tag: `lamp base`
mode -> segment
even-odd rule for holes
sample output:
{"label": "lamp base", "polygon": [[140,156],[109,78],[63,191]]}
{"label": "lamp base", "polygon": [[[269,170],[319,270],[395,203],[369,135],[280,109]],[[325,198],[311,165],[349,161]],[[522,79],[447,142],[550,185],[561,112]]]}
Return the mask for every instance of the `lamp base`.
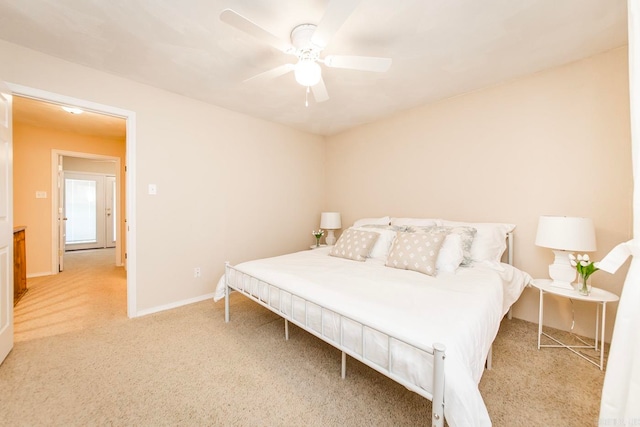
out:
{"label": "lamp base", "polygon": [[336,241],[335,235],[334,234],[334,230],[328,230],[327,233],[327,237],[326,235],[325,241],[328,246],[332,246],[335,245]]}
{"label": "lamp base", "polygon": [[568,289],[574,289],[572,283],[576,277],[576,269],[570,265],[569,256],[571,252],[559,250],[553,250],[555,257],[554,263],[549,266],[549,276],[553,281],[552,286]]}

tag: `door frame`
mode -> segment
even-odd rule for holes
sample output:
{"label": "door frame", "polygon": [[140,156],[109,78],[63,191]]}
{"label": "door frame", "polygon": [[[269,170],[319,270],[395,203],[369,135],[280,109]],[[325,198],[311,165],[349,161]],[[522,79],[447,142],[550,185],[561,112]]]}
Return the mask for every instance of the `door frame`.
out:
{"label": "door frame", "polygon": [[[65,157],[73,157],[97,160],[113,160],[116,164],[116,173],[115,177],[116,183],[116,206],[119,212],[121,205],[121,192],[120,188],[121,182],[121,162],[119,157],[52,149],[52,203],[51,202],[52,209],[52,270],[56,275],[59,272],[58,265],[59,260],[58,253],[60,247],[59,238],[59,210],[62,206],[58,189],[58,160],[60,156]],[[115,262],[116,266],[123,266],[122,257],[122,246],[121,221],[117,221],[116,226],[116,235]],[[65,170],[63,170],[63,180]]]}
{"label": "door frame", "polygon": [[137,275],[136,226],[136,112],[128,110],[43,90],[7,82],[7,85],[13,94],[34,99],[60,104],[74,105],[88,111],[126,118],[126,149],[125,166],[126,210],[125,214],[126,228],[126,257],[127,273],[126,277],[127,285],[127,314],[129,318],[137,317],[137,286],[136,279]]}

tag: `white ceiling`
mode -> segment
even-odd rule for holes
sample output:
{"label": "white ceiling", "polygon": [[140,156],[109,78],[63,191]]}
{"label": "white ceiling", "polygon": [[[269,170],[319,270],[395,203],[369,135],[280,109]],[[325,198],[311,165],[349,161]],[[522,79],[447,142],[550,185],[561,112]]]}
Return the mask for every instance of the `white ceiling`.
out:
{"label": "white ceiling", "polygon": [[247,78],[295,59],[221,22],[217,17],[224,8],[232,8],[279,37],[288,40],[291,29],[301,23],[318,23],[327,7],[327,0],[15,0],[0,0],[0,38],[58,57],[230,109],[313,133],[331,135],[403,110],[574,61],[627,44],[626,0],[363,0],[337,33],[323,54],[393,57],[391,69],[384,74],[323,67],[323,75],[330,97],[327,102],[304,105],[305,89],[296,83],[291,73],[268,82],[241,82]]}

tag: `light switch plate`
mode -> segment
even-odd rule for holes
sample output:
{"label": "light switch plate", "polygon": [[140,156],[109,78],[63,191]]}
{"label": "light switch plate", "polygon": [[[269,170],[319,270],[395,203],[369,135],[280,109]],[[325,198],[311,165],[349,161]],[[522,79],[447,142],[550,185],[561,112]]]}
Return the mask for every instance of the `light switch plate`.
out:
{"label": "light switch plate", "polygon": [[156,184],[149,184],[148,187],[148,194],[151,195],[156,195],[157,193],[157,188]]}
{"label": "light switch plate", "polygon": [[35,193],[36,199],[46,199],[47,197],[47,192],[45,191],[36,191],[36,195]]}

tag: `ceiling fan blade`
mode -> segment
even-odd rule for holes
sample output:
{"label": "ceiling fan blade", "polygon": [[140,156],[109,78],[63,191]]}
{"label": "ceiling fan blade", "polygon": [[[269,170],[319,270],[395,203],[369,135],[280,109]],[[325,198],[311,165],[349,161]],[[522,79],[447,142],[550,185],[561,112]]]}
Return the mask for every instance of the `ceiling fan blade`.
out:
{"label": "ceiling fan blade", "polygon": [[294,64],[285,64],[272,69],[256,75],[245,80],[242,82],[257,81],[262,81],[272,79],[283,75],[293,70],[295,66]]}
{"label": "ceiling fan blade", "polygon": [[279,38],[266,30],[247,18],[230,9],[226,9],[221,12],[219,19],[223,22],[234,27],[239,30],[252,36],[259,40],[272,46],[286,53],[291,53],[295,52],[295,48],[288,42]]}
{"label": "ceiling fan blade", "polygon": [[392,58],[372,57],[354,56],[334,55],[330,55],[325,57],[323,61],[326,66],[334,68],[341,68],[377,72],[384,72],[388,71],[392,63]]}
{"label": "ceiling fan blade", "polygon": [[317,27],[313,35],[311,40],[313,44],[321,48],[325,48],[335,34],[359,4],[361,0],[330,0],[324,15]]}
{"label": "ceiling fan blade", "polygon": [[322,78],[320,78],[320,81],[315,85],[311,87],[316,102],[323,102],[329,99],[329,96],[326,87]]}

